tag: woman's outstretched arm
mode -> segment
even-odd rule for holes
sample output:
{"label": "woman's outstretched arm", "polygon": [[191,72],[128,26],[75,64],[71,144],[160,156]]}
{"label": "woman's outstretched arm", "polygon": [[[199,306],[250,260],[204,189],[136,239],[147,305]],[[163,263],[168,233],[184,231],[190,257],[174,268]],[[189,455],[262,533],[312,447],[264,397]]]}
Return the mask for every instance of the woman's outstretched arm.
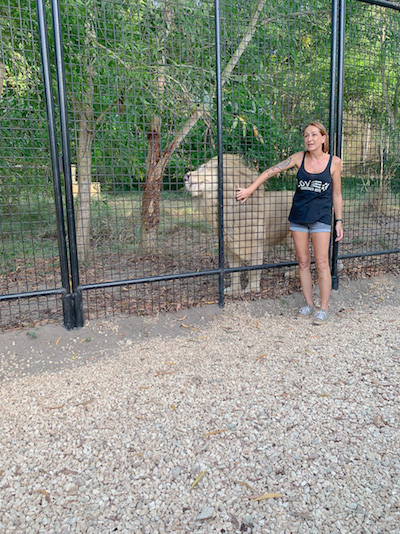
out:
{"label": "woman's outstretched arm", "polygon": [[253,183],[247,188],[236,188],[236,200],[243,203],[253,194],[255,190],[267,180],[283,171],[287,170],[294,167],[299,167],[301,163],[304,152],[299,152],[290,156],[285,160],[274,166],[263,171]]}

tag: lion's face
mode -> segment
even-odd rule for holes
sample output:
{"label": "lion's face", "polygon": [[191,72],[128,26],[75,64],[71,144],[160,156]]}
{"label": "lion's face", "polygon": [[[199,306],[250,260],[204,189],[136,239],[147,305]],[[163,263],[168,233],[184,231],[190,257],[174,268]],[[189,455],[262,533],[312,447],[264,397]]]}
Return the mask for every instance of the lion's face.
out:
{"label": "lion's face", "polygon": [[184,178],[185,187],[190,194],[194,197],[200,197],[206,194],[217,194],[218,188],[218,164],[217,160],[211,160],[194,171],[187,172]]}

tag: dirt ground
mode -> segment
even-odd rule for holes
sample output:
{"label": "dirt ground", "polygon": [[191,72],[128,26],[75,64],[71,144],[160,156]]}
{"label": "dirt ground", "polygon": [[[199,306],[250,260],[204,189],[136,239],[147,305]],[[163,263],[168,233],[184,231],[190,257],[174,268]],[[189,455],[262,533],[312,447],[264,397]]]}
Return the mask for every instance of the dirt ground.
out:
{"label": "dirt ground", "polygon": [[[239,314],[245,310],[251,312],[255,318],[263,316],[267,313],[277,315],[295,315],[295,309],[302,304],[302,297],[299,292],[276,299],[266,299],[251,301],[227,302],[224,309],[214,304],[173,313],[159,314],[154,317],[139,317],[100,319],[87,322],[84,328],[68,331],[62,325],[50,324],[0,334],[0,381],[9,381],[29,375],[56,372],[81,366],[103,359],[117,357],[118,353],[132,345],[154,338],[172,338],[184,336],[190,338],[206,330],[208,325],[218,316]],[[332,292],[331,303],[332,321],[343,313],[362,307],[366,307],[373,311],[387,305],[400,307],[400,277],[392,274],[371,278],[366,277],[358,280],[341,279],[339,290]]]}

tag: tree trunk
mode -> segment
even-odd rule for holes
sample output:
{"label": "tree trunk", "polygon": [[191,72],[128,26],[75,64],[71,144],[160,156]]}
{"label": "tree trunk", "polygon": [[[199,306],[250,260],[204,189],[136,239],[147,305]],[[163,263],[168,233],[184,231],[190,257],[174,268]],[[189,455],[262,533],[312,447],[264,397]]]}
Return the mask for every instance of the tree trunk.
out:
{"label": "tree trunk", "polygon": [[142,207],[142,229],[141,246],[144,251],[149,252],[156,248],[160,210],[160,193],[162,185],[163,167],[158,165],[161,155],[161,121],[160,117],[153,117],[152,121],[151,128],[148,134],[148,152],[146,166],[146,174],[145,183],[143,188]]}
{"label": "tree trunk", "polygon": [[[78,173],[78,191],[77,214],[76,218],[77,248],[80,260],[85,261],[88,255],[90,243],[91,223],[91,204],[90,193],[92,158],[92,147],[95,127],[93,106],[94,94],[94,71],[93,66],[95,62],[95,53],[92,52],[90,46],[90,39],[94,34],[94,24],[90,15],[85,24],[86,33],[85,40],[86,49],[83,58],[83,63],[86,74],[87,89],[82,93],[82,103],[76,106],[78,110],[78,122],[79,126],[78,141],[77,171]],[[78,97],[74,100],[79,102]]]}
{"label": "tree trunk", "polygon": [[[150,252],[156,248],[160,215],[160,208],[162,181],[165,166],[158,166],[161,156],[161,116],[153,115],[150,128],[147,136],[148,140],[148,151],[146,165],[146,174],[142,200],[142,213],[141,211],[142,223],[141,247],[144,252]],[[167,62],[166,53],[166,42],[171,30],[173,19],[173,12],[169,1],[167,0],[164,7],[163,20],[165,25],[159,33],[161,37],[157,45],[157,50],[162,50],[161,63],[157,66],[155,79],[159,102],[159,114],[162,114],[164,107],[164,98],[166,86],[166,66]]]}
{"label": "tree trunk", "polygon": [[78,150],[78,158],[77,162],[78,176],[78,187],[77,220],[76,226],[77,236],[77,248],[79,256],[82,261],[86,261],[90,243],[91,221],[91,202],[90,195],[93,134],[91,128],[92,121],[89,120],[84,108],[80,114],[79,123]]}
{"label": "tree trunk", "polygon": [[5,78],[5,66],[4,64],[0,62],[0,96],[1,96],[3,89]]}
{"label": "tree trunk", "polygon": [[371,124],[369,120],[368,120],[365,132],[363,138],[364,136],[364,141],[362,147],[362,158],[363,172],[365,177],[366,177],[367,171],[367,164],[370,147],[371,128]]}
{"label": "tree trunk", "polygon": [[[154,138],[161,135],[153,133],[154,122],[160,117],[153,117],[151,132],[148,134],[149,146],[147,162],[146,179],[142,201],[142,248],[149,250],[154,247],[157,239],[162,179],[164,172],[170,158],[191,130],[206,113],[205,106],[198,106],[172,141],[163,151],[160,158],[154,157],[153,150]],[[255,33],[260,13],[266,4],[266,0],[260,0],[244,36],[235,52],[222,73],[221,82],[222,88],[228,80]],[[166,64],[164,56],[164,61],[158,72],[157,81],[157,87],[160,97],[165,87],[165,70]],[[167,27],[164,34],[163,43],[170,30],[171,18],[171,11],[166,6],[166,13]]]}

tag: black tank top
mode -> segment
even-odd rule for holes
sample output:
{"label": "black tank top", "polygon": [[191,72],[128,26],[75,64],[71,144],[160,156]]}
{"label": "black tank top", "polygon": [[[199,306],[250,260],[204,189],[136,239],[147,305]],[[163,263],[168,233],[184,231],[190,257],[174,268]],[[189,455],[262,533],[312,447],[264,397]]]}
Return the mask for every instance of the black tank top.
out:
{"label": "black tank top", "polygon": [[301,166],[298,171],[297,176],[297,185],[288,221],[300,224],[307,224],[317,222],[324,223],[330,225],[332,224],[332,178],[330,170],[331,168],[332,156],[330,156],[329,161],[325,169],[320,173],[309,173],[304,169],[305,151]]}

